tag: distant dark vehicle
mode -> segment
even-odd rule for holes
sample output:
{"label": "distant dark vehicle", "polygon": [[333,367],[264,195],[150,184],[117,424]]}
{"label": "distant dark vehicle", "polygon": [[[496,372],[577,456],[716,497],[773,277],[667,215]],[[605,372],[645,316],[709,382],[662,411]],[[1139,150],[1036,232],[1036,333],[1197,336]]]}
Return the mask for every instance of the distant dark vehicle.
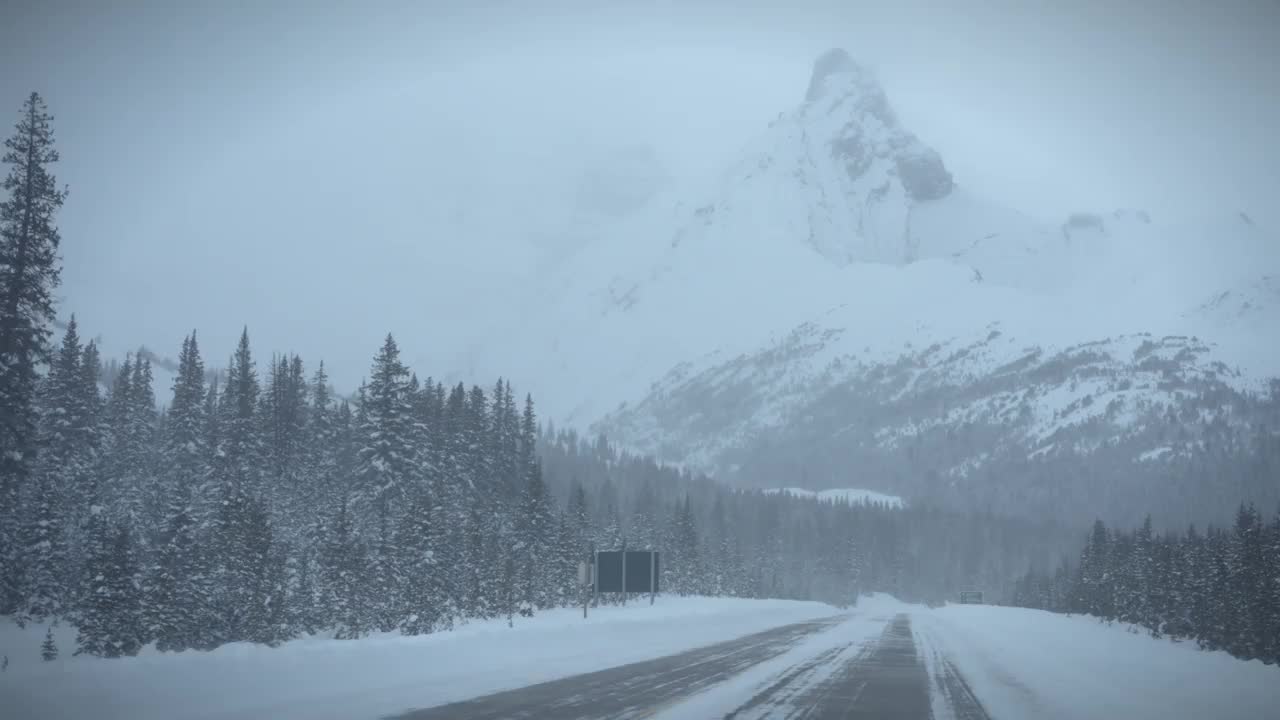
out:
{"label": "distant dark vehicle", "polygon": [[959,594],[959,604],[984,604],[983,591],[961,591]]}

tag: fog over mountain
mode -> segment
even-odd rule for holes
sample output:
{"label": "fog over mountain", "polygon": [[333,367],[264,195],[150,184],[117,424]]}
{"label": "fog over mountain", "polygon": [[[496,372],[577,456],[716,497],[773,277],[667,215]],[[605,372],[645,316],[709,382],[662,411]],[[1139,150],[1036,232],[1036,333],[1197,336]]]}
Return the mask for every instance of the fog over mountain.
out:
{"label": "fog over mountain", "polygon": [[[1280,124],[1273,86],[1277,24],[1270,4],[1235,2],[1209,9],[1165,3],[1051,5],[995,2],[960,10],[941,3],[798,3],[781,13],[764,6],[718,3],[597,6],[579,3],[437,5],[424,14],[416,3],[382,2],[378,11],[277,1],[250,13],[146,1],[112,9],[81,2],[9,3],[0,43],[0,91],[15,99],[38,85],[57,114],[62,161],[59,176],[76,194],[60,220],[66,240],[65,303],[118,355],[140,341],[174,356],[184,334],[196,324],[215,358],[230,354],[242,324],[286,350],[326,359],[337,385],[350,391],[366,370],[368,351],[387,329],[399,330],[414,365],[469,375],[469,348],[527,304],[525,290],[559,250],[608,234],[580,216],[583,179],[616,153],[647,146],[673,180],[663,191],[688,203],[700,203],[768,123],[803,99],[815,57],[838,46],[875,74],[905,128],[938,152],[958,186],[1056,229],[1070,213],[1138,209],[1160,222],[1244,212],[1261,228],[1274,228],[1280,162],[1270,129]],[[96,180],[98,167],[111,168],[112,183]],[[467,313],[456,311],[460,293],[469,298]]]}
{"label": "fog over mountain", "polygon": [[1133,521],[1161,497],[1160,512],[1173,523],[1228,518],[1241,495],[1265,506],[1280,501],[1272,472],[1280,448],[1272,431],[1280,405],[1277,357],[1280,261],[1276,234],[1235,211],[1192,223],[1127,209],[1072,213],[1053,224],[1038,221],[955,182],[943,156],[906,129],[875,75],[838,48],[817,57],[806,92],[731,163],[710,195],[628,224],[574,256],[499,339],[474,351],[475,358],[521,357],[554,414],[589,426],[632,449],[748,485],[777,486],[780,478],[817,488],[855,487],[1047,517]]}

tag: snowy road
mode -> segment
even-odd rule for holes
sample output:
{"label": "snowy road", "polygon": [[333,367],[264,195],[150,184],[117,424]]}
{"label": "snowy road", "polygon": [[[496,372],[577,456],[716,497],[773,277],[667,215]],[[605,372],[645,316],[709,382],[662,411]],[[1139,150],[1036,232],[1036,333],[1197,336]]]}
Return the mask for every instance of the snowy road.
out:
{"label": "snowy road", "polygon": [[642,718],[652,716],[656,710],[729,679],[750,667],[782,654],[807,636],[829,629],[844,619],[838,616],[821,620],[791,624],[683,653],[494,694],[468,701],[414,711],[398,716],[399,720],[440,720],[465,718],[469,720],[534,719]]}
{"label": "snowy road", "polygon": [[[658,718],[670,719],[722,717],[726,720],[786,719],[791,720],[852,720],[865,717],[892,720],[929,720],[935,717],[982,720],[988,717],[951,664],[935,662],[933,683],[923,654],[918,652],[908,615],[869,618],[845,616],[789,625],[696,650],[400,715],[397,720],[418,720],[523,718],[527,719]],[[882,628],[878,636],[867,629]]]}
{"label": "snowy road", "polygon": [[[39,659],[46,627],[0,622],[0,652],[12,661],[0,677],[0,717],[29,720],[327,720],[514,718],[623,718],[657,720],[890,718],[1088,720],[1113,716],[1134,720],[1251,720],[1274,717],[1280,704],[1280,669],[1257,660],[1245,660],[1095,618],[1005,607],[972,605],[931,608],[877,595],[863,598],[844,616],[829,605],[791,601],[669,597],[653,605],[599,607],[585,620],[577,608],[551,610],[509,626],[505,619],[471,622],[452,631],[413,637],[388,632],[353,641],[317,636],[295,640],[278,648],[236,643],[211,652],[163,653],[150,648],[136,657],[112,659],[67,655],[49,663]],[[65,625],[51,629],[61,647],[74,646],[75,628]]]}

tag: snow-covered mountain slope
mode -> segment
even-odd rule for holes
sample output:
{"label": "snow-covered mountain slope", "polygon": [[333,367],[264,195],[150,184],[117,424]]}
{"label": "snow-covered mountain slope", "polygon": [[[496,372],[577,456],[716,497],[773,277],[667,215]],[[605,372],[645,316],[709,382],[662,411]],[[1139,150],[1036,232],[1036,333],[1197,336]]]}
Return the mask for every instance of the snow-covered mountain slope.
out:
{"label": "snow-covered mountain slope", "polygon": [[[936,491],[935,476],[955,480],[954,493],[977,497],[1014,487],[1009,463],[1098,456],[1112,446],[1102,436],[1143,438],[1124,445],[1135,456],[1172,460],[1177,449],[1145,434],[1159,412],[1178,412],[1194,437],[1221,420],[1244,434],[1271,377],[1280,376],[1279,246],[1276,234],[1233,209],[1199,224],[1173,224],[1138,210],[1075,214],[1052,228],[968,191],[951,177],[940,155],[903,127],[873,76],[837,50],[819,58],[803,102],[773,122],[700,202],[657,202],[610,228],[562,264],[498,343],[472,354],[494,360],[492,375],[518,356],[519,382],[542,398],[544,415],[592,427],[635,449],[770,488],[798,483],[802,468],[816,487],[866,487],[906,495]],[[913,438],[963,434],[980,425],[970,451],[940,451],[925,462]],[[982,493],[958,480],[1001,472],[1001,483],[984,482]],[[1080,426],[1091,430],[1068,443],[1060,432]],[[838,467],[858,468],[859,477],[841,477]]]}
{"label": "snow-covered mountain slope", "polygon": [[785,493],[794,497],[813,499],[819,502],[858,504],[878,504],[890,507],[903,507],[903,500],[899,497],[868,490],[853,488],[841,488],[816,491],[803,488],[790,487],[765,489],[763,492],[767,494]]}

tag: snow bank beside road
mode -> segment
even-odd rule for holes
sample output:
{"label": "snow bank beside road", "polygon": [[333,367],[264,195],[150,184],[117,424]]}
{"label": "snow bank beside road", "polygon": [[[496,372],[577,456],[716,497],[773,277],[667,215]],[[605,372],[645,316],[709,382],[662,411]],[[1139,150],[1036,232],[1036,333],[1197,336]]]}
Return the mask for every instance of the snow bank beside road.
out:
{"label": "snow bank beside road", "polygon": [[1125,625],[1104,625],[1093,617],[1070,617],[1042,611],[992,606],[950,606],[933,610],[921,608],[911,614],[917,641],[917,651],[925,655],[935,677],[944,658],[954,665],[993,718],[1041,718],[1045,720],[1120,718],[1127,720],[1169,720],[1213,718],[1221,720],[1273,717],[1280,706],[1280,668],[1234,658],[1223,652],[1200,652],[1193,643],[1175,643],[1129,632]]}
{"label": "snow bank beside road", "polygon": [[836,608],[816,602],[661,597],[652,608],[645,599],[635,606],[596,608],[584,622],[580,608],[547,611],[508,628],[503,621],[474,622],[451,632],[416,637],[382,634],[352,642],[316,637],[297,640],[276,648],[234,643],[211,652],[158,653],[150,648],[137,657],[114,660],[72,656],[73,646],[61,644],[62,658],[45,664],[37,655],[45,628],[32,626],[23,631],[4,619],[0,640],[12,663],[0,677],[0,707],[5,717],[39,720],[47,718],[145,719],[158,718],[313,720],[374,718],[675,653],[789,623],[836,614]]}

